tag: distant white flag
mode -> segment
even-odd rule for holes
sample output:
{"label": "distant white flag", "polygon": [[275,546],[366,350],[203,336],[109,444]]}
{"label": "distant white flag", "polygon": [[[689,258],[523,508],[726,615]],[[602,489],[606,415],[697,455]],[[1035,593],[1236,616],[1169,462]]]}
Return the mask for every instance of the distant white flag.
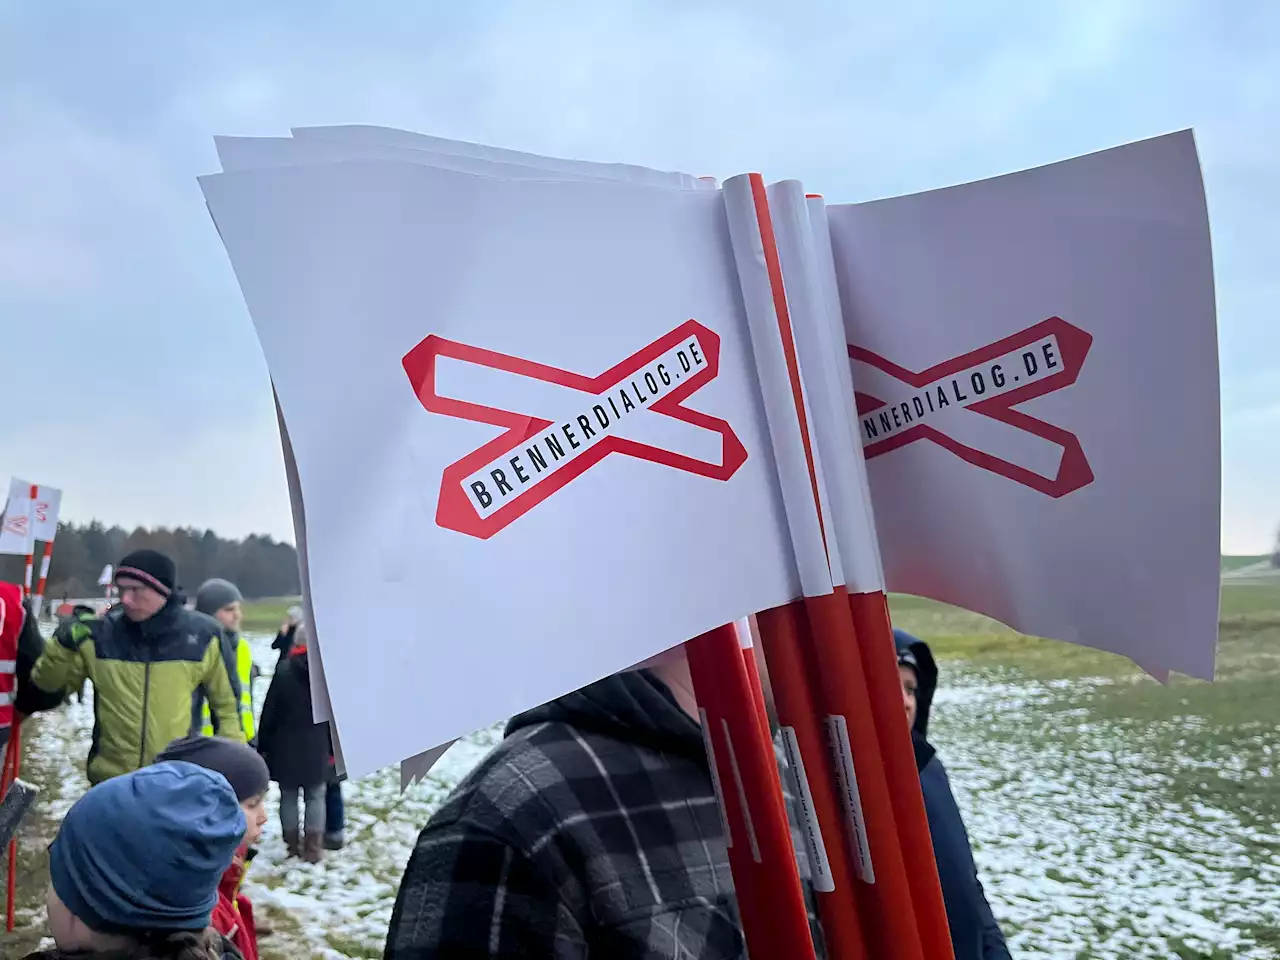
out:
{"label": "distant white flag", "polygon": [[62,494],[61,490],[44,485],[36,485],[36,497],[32,498],[32,484],[25,479],[11,478],[3,522],[0,526],[0,554],[14,554],[21,555],[30,552],[35,541],[52,541],[56,536]]}

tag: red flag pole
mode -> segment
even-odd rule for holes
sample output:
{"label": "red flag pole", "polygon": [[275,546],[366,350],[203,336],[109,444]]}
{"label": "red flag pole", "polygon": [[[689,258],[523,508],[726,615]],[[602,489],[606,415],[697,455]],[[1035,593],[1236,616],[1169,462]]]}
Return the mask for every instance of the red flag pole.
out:
{"label": "red flag pole", "polygon": [[[0,779],[0,797],[4,796],[10,785],[20,776],[22,743],[21,738],[21,716],[15,713],[11,728],[11,736],[5,761],[3,775]],[[8,867],[6,897],[6,931],[10,933],[14,930],[15,917],[16,861],[16,833],[8,846]]]}
{"label": "red flag pole", "polygon": [[[845,824],[852,850],[860,861],[855,865],[866,882],[856,896],[848,890],[838,908],[853,913],[859,900],[864,904],[863,918],[876,942],[876,954],[918,960],[945,960],[952,955],[949,938],[924,949],[906,870],[889,785],[872,715],[872,695],[860,656],[852,616],[840,585],[832,594],[809,590],[802,603],[808,630],[800,645],[808,662],[814,689],[802,693],[797,690],[797,724],[803,711],[826,720],[832,773],[846,817]],[[767,191],[760,175],[751,174],[749,181],[785,361],[809,474],[813,507],[817,514],[823,542],[830,547],[824,523],[817,466],[814,456],[795,342]],[[766,659],[773,677],[773,664],[766,644]],[[864,909],[869,897],[875,911]]]}
{"label": "red flag pole", "polygon": [[[924,945],[915,910],[893,803],[896,795],[891,792],[871,706],[872,698],[843,586],[829,596],[805,598],[808,635],[807,649],[820,698],[848,840],[864,859],[861,869],[873,878],[861,889],[878,919],[873,929],[878,955],[941,960],[950,956],[950,943]],[[897,696],[898,723],[907,730],[900,687]],[[918,778],[913,789],[919,794]]]}
{"label": "red flag pole", "polygon": [[33,614],[38,617],[43,604],[54,543],[51,539],[45,542],[45,544],[33,607]]}
{"label": "red flag pole", "polygon": [[32,597],[34,561],[34,544],[35,502],[38,496],[38,484],[32,484],[30,488],[28,507],[27,534],[29,546],[26,556],[24,584],[24,598]]}
{"label": "red flag pole", "polygon": [[[756,614],[788,763],[794,775],[801,831],[806,835],[815,896],[830,960],[864,960],[871,956],[863,930],[875,925],[876,917],[860,912],[856,864],[845,839],[827,745],[804,652],[807,630],[802,600]],[[895,951],[874,956],[919,958]]]}
{"label": "red flag pole", "polygon": [[734,625],[728,623],[683,644],[700,710],[702,730],[715,790],[724,821],[725,835],[744,937],[751,956],[784,960],[814,960],[815,952],[771,740],[763,733],[756,691],[752,689]]}
{"label": "red flag pole", "polygon": [[[921,943],[926,957],[948,960],[953,952],[909,728],[904,717],[902,686],[893,651],[894,645],[864,462],[858,450],[858,432],[855,427],[852,436],[841,439],[834,462],[842,499],[833,508],[841,534],[839,541],[842,565],[847,558],[853,563],[842,571],[851,576],[837,593],[848,593],[848,608],[865,677],[867,693],[897,831],[898,844],[908,870],[907,879]],[[827,392],[825,398],[849,414],[856,410],[856,395],[851,370],[844,355],[846,347],[825,206],[818,195],[808,195],[805,202],[817,260],[826,260],[812,279],[824,292],[820,296],[841,362],[834,364],[835,383],[825,377],[820,363],[818,378]],[[850,524],[851,515],[839,511],[863,507],[868,524]],[[840,452],[852,440],[853,461],[847,463]]]}
{"label": "red flag pole", "polygon": [[763,738],[767,743],[772,744],[774,740],[764,693],[763,685],[755,652],[756,637],[750,626],[749,621],[738,621],[735,626],[738,637],[749,687],[754,698]]}
{"label": "red flag pole", "polygon": [[890,792],[894,800],[898,839],[906,863],[913,865],[907,876],[922,941],[929,957],[952,958],[953,948],[909,727],[904,721],[904,706],[887,600],[883,592],[848,594],[848,601],[870,696],[869,700]]}
{"label": "red flag pole", "polygon": [[[860,958],[869,955],[862,928],[884,922],[883,918],[859,912],[860,889],[854,884],[855,871],[848,846],[841,842],[840,818],[834,801],[840,768],[833,768],[820,724],[826,713],[812,664],[812,637],[802,630],[807,610],[816,598],[807,597],[786,606],[787,614],[757,616],[781,724],[787,729],[788,747],[797,771],[802,767],[811,782],[809,792],[811,854],[818,854],[818,844],[825,845],[825,890],[819,890],[820,912],[833,956]],[[822,509],[818,471],[806,408],[793,328],[767,190],[760,174],[749,174],[748,183],[783,356],[792,400],[786,416],[795,418],[807,469],[812,500],[798,510],[812,509],[824,551],[829,550]],[[883,955],[921,960],[918,946],[912,951],[913,938],[907,937],[902,942],[892,943]],[[833,681],[842,685],[849,681],[852,696],[858,695],[860,676],[843,672]],[[904,917],[909,928],[913,920],[909,898],[904,903],[888,905]],[[809,584],[811,593],[819,584]]]}

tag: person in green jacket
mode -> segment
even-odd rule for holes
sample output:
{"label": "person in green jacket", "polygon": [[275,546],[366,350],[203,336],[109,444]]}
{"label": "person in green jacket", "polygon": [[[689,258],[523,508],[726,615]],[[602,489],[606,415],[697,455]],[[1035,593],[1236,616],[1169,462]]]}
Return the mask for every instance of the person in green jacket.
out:
{"label": "person in green jacket", "polygon": [[95,685],[95,723],[86,772],[91,785],[148,765],[171,741],[188,734],[191,724],[191,707],[194,690],[203,685],[216,716],[237,719],[221,726],[220,735],[239,742],[246,739],[238,719],[240,693],[233,651],[216,619],[184,608],[173,560],[154,550],[138,550],[125,557],[114,572],[121,602],[101,619],[87,622],[72,619],[60,626],[32,671],[33,684],[48,692],[76,689],[85,677]]}
{"label": "person in green jacket", "polygon": [[[220,623],[235,655],[236,672],[240,687],[240,721],[246,737],[252,743],[255,739],[255,724],[253,708],[253,686],[260,672],[253,660],[249,642],[239,631],[243,616],[243,596],[235,584],[223,579],[213,578],[202,584],[196,594],[195,611],[214,617]],[[220,718],[211,714],[207,696],[201,687],[193,699],[193,732],[197,731],[206,737],[220,733]]]}

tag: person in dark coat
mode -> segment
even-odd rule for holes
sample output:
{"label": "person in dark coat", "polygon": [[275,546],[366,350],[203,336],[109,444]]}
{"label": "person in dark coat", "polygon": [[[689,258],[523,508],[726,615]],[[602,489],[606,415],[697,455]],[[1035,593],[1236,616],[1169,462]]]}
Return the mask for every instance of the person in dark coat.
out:
{"label": "person in dark coat", "polygon": [[[345,843],[345,808],[341,782],[331,774],[326,790],[325,802],[326,806],[326,819],[324,833],[324,846],[326,850],[336,851],[342,849]],[[303,622],[304,612],[303,607],[295,605],[287,610],[286,617],[272,644],[272,648],[278,651],[278,665],[284,661],[293,647],[298,629]]]}
{"label": "person in dark coat", "polygon": [[[264,704],[258,732],[258,748],[267,762],[271,778],[281,786],[280,821],[289,854],[316,864],[322,859],[326,813],[326,787],[330,774],[332,749],[328,724],[313,721],[305,627],[300,625],[295,632],[293,646],[274,674]],[[302,798],[300,819],[299,793]]]}
{"label": "person in dark coat", "polygon": [[[680,660],[611,676],[511,719],[503,741],[458,786],[423,829],[405,871],[389,925],[384,960],[432,960],[436,958],[664,960],[735,960],[746,956],[724,833],[687,665]],[[821,929],[810,919],[818,958],[825,957]],[[801,841],[796,846],[802,879],[810,876]]]}
{"label": "person in dark coat", "polygon": [[989,905],[978,877],[970,840],[952,791],[946,771],[934,748],[927,740],[927,727],[938,678],[938,668],[928,645],[905,631],[894,629],[907,716],[912,727],[913,743],[956,960],[1011,960],[1004,936]]}

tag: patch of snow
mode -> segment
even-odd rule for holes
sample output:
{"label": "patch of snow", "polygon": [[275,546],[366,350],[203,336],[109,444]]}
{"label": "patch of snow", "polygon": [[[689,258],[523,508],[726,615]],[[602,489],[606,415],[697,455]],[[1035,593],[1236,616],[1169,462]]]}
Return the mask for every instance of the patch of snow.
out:
{"label": "patch of snow", "polygon": [[[1123,718],[1085,722],[1086,713],[1061,699],[1083,697],[1111,680],[1093,678],[1044,684],[1023,680],[1011,671],[977,674],[952,667],[935,703],[933,737],[949,772],[974,845],[980,876],[1015,957],[1045,960],[1164,960],[1175,955],[1178,941],[1207,953],[1220,948],[1239,960],[1263,960],[1269,956],[1247,933],[1254,924],[1280,927],[1280,860],[1256,858],[1256,850],[1280,846],[1280,823],[1265,829],[1205,802],[1180,802],[1168,793],[1171,772],[1179,768],[1212,770],[1229,777],[1271,776],[1270,768],[1249,771],[1233,756],[1217,757],[1196,748],[1195,736],[1207,722],[1191,715],[1158,725]],[[287,912],[299,925],[301,940],[264,939],[262,948],[336,959],[380,955],[400,878],[421,828],[451,790],[500,738],[500,726],[463,738],[424,779],[401,794],[398,769],[388,768],[346,785],[347,847],[314,866],[287,858],[276,818],[277,792],[270,794],[271,819],[245,885],[254,903]],[[60,816],[84,788],[83,766],[92,724],[91,700],[36,719],[31,751],[58,759],[59,794],[41,797]],[[269,637],[253,637],[255,658],[267,673],[277,660]],[[260,707],[270,678],[266,675],[254,691]],[[1258,741],[1274,740],[1275,728],[1262,728]],[[1171,742],[1177,744],[1175,755],[1158,754]]]}

